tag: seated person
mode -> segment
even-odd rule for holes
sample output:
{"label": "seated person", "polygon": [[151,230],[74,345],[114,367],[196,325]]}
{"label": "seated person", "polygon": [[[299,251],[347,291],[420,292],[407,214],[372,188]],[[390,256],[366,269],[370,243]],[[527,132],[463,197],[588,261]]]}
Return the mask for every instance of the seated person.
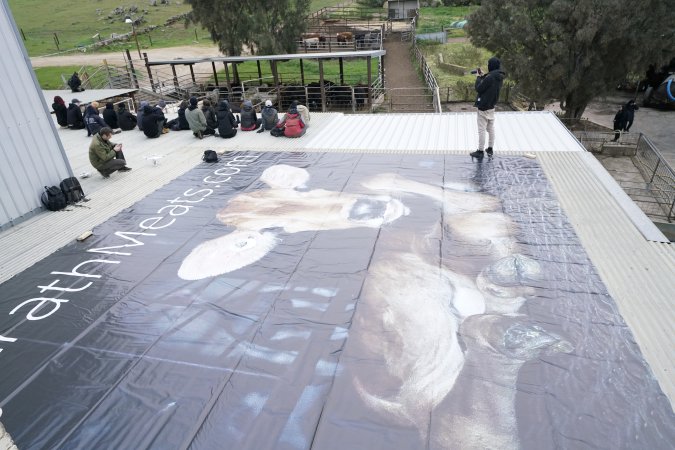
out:
{"label": "seated person", "polygon": [[98,108],[99,106],[98,102],[93,101],[86,109],[84,117],[84,121],[88,132],[87,136],[91,136],[97,134],[101,129],[105,127],[109,127],[100,115]]}
{"label": "seated person", "polygon": [[110,174],[116,171],[124,172],[132,170],[126,166],[126,161],[122,152],[122,144],[116,144],[110,141],[113,133],[109,127],[103,127],[94,135],[89,148],[89,156],[90,162],[95,169],[99,171],[104,178],[108,178]]}
{"label": "seated person", "polygon": [[73,99],[68,107],[67,114],[67,125],[69,129],[85,129],[85,124],[81,109],[80,108],[80,101],[77,99]]}
{"label": "seated person", "polygon": [[294,105],[291,105],[288,112],[285,115],[282,121],[277,124],[277,128],[284,128],[284,136],[291,138],[297,138],[305,135],[306,127],[298,111]]}
{"label": "seated person", "polygon": [[267,100],[261,112],[262,123],[261,132],[265,130],[269,131],[276,127],[279,120],[278,116],[278,112],[273,106],[271,101]]}
{"label": "seated person", "polygon": [[118,106],[117,117],[118,124],[121,129],[125,131],[131,130],[135,128],[137,124],[137,117],[130,112],[126,107],[124,103],[120,103]]}
{"label": "seated person", "polygon": [[198,101],[196,97],[191,97],[189,101],[189,105],[185,115],[190,128],[193,132],[194,136],[202,139],[204,135],[215,135],[215,130],[207,127],[207,122],[203,111],[198,108]]}
{"label": "seated person", "polygon": [[216,130],[218,127],[218,122],[217,118],[216,111],[209,100],[205,99],[202,103],[202,111],[204,114],[207,123],[207,127]]}
{"label": "seated person", "polygon": [[153,107],[148,104],[146,104],[143,109],[142,124],[143,133],[149,138],[158,138],[163,132],[166,119],[160,107]]}
{"label": "seated person", "polygon": [[149,101],[141,101],[140,106],[137,111],[137,124],[139,131],[143,131],[142,120],[144,108],[149,105]]}
{"label": "seated person", "polygon": [[107,102],[104,110],[102,114],[105,122],[110,128],[115,129],[120,128],[118,125],[117,113],[114,109],[114,104],[111,102]]}
{"label": "seated person", "polygon": [[180,104],[177,112],[178,116],[177,118],[172,120],[167,123],[167,127],[174,131],[185,130],[189,130],[190,128],[189,124],[185,116],[186,111],[188,107],[188,102],[184,99]]}
{"label": "seated person", "polygon": [[231,138],[235,136],[237,132],[238,123],[236,119],[230,109],[229,104],[226,100],[220,102],[217,113],[218,130],[221,138]]}
{"label": "seated person", "polygon": [[85,89],[81,87],[82,82],[81,81],[77,72],[74,72],[70,79],[69,79],[67,83],[70,88],[71,88],[72,92],[81,92],[85,90]]}
{"label": "seated person", "polygon": [[63,99],[59,96],[54,96],[54,102],[52,106],[54,112],[58,123],[61,127],[65,128],[68,126],[67,117],[67,108]]}
{"label": "seated person", "polygon": [[296,100],[292,102],[298,111],[298,112],[302,118],[303,122],[305,125],[305,127],[308,127],[310,122],[310,114],[309,109],[305,106],[301,104]]}
{"label": "seated person", "polygon": [[240,115],[241,129],[243,131],[249,131],[256,130],[262,123],[262,119],[258,118],[252,104],[251,100],[245,100],[241,109]]}

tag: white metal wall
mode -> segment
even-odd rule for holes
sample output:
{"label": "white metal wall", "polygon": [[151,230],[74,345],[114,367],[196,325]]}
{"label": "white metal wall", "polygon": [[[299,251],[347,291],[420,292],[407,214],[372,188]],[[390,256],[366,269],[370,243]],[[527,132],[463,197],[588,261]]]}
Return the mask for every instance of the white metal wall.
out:
{"label": "white metal wall", "polygon": [[48,108],[43,98],[25,49],[20,39],[6,0],[2,0],[0,8],[0,33],[4,38],[4,47],[0,52],[0,142],[0,229],[6,228],[42,210],[40,198],[45,186],[58,185],[62,179],[72,175],[72,171],[66,157]]}

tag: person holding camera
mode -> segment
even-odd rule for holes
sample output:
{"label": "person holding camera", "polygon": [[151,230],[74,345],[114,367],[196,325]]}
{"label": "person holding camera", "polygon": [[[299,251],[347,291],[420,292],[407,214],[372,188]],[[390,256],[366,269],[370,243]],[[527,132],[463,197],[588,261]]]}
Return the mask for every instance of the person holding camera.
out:
{"label": "person holding camera", "polygon": [[[470,154],[472,161],[475,157],[479,162],[484,158],[484,154],[487,153],[488,157],[492,158],[495,137],[494,130],[494,120],[495,106],[498,100],[501,87],[506,74],[500,70],[501,63],[497,57],[491,57],[488,62],[488,73],[484,75],[480,67],[471,72],[477,75],[475,86],[478,96],[475,105],[478,109],[477,121],[478,129],[478,149]],[[486,130],[489,136],[488,146],[485,152],[483,150],[485,143],[485,134]]]}
{"label": "person holding camera", "polygon": [[102,127],[99,132],[95,134],[89,148],[89,156],[90,162],[95,169],[99,171],[104,178],[109,178],[110,174],[116,171],[124,172],[132,170],[126,166],[126,161],[122,152],[122,144],[116,144],[110,141],[114,131],[108,127]]}

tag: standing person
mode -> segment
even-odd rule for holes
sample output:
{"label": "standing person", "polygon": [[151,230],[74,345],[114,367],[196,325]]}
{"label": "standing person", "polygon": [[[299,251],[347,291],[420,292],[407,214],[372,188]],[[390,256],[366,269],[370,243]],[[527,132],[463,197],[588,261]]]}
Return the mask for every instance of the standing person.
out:
{"label": "standing person", "polygon": [[303,136],[306,131],[306,127],[295,105],[292,104],[282,120],[277,124],[277,128],[283,128],[285,137],[296,138]]}
{"label": "standing person", "polygon": [[158,138],[163,132],[166,119],[160,107],[153,107],[148,104],[146,104],[143,109],[142,126],[143,133],[149,138]]}
{"label": "standing person", "polygon": [[501,87],[506,74],[500,70],[501,63],[497,57],[491,57],[488,62],[488,69],[489,73],[484,75],[479,67],[476,71],[477,76],[475,84],[475,89],[478,95],[475,105],[478,109],[477,119],[478,131],[478,149],[474,152],[470,153],[472,160],[475,158],[480,162],[484,158],[485,132],[489,134],[488,146],[486,150],[488,157],[492,158],[495,137],[494,130],[494,120],[495,106],[498,100]]}
{"label": "standing person", "polygon": [[59,96],[54,96],[54,102],[52,106],[54,112],[58,123],[61,127],[66,128],[68,127],[67,112],[67,108],[63,99]]}
{"label": "standing person", "polygon": [[103,119],[108,126],[113,129],[121,128],[118,125],[118,120],[116,111],[114,109],[114,104],[111,102],[107,102],[105,108],[103,112]]}
{"label": "standing person", "polygon": [[240,123],[242,131],[249,131],[256,130],[262,124],[262,120],[257,117],[255,110],[250,100],[244,100],[240,115],[241,116]]}
{"label": "standing person", "polygon": [[127,110],[124,103],[120,103],[118,106],[117,117],[118,125],[122,130],[127,131],[134,129],[137,125],[137,117]]}
{"label": "standing person", "polygon": [[269,131],[276,127],[279,120],[278,115],[278,111],[274,108],[272,103],[270,100],[266,100],[265,105],[261,112],[262,124],[261,128],[258,132],[262,132],[266,130]]}
{"label": "standing person", "polygon": [[202,139],[204,135],[215,135],[215,130],[207,127],[206,119],[203,112],[198,107],[198,101],[196,97],[190,97],[188,109],[185,114],[186,119],[195,137]]}
{"label": "standing person", "polygon": [[635,104],[635,100],[631,99],[626,104],[624,107],[625,113],[625,126],[624,130],[628,133],[632,125],[634,120],[634,113],[640,108]]}
{"label": "standing person", "polygon": [[70,78],[67,83],[69,87],[70,87],[72,92],[81,92],[85,90],[85,89],[81,87],[82,82],[81,81],[77,72],[74,72],[72,76]]}
{"label": "standing person", "polygon": [[225,100],[220,102],[217,113],[218,130],[221,138],[231,138],[235,136],[237,132],[238,123],[234,115],[230,110],[229,103]]}
{"label": "standing person", "polygon": [[88,132],[87,136],[91,136],[97,134],[101,129],[105,127],[109,127],[100,115],[98,108],[99,106],[98,102],[93,101],[86,109],[84,119]]}
{"label": "standing person", "polygon": [[216,111],[208,99],[204,99],[202,103],[202,111],[204,114],[207,124],[207,128],[216,130],[218,127],[218,121]]}
{"label": "standing person", "polygon": [[85,124],[81,109],[80,108],[80,101],[77,99],[73,99],[68,107],[67,114],[67,124],[69,129],[85,129]]}
{"label": "standing person", "polygon": [[613,142],[617,142],[622,132],[626,127],[626,122],[627,114],[624,106],[621,106],[619,110],[616,114],[613,120],[613,128],[615,132],[615,136]]}
{"label": "standing person", "polygon": [[116,171],[124,172],[132,170],[126,166],[126,161],[122,149],[122,144],[116,144],[110,141],[113,133],[110,128],[104,127],[95,134],[89,147],[89,156],[90,162],[95,169],[99,171],[104,178],[108,178],[110,174]]}

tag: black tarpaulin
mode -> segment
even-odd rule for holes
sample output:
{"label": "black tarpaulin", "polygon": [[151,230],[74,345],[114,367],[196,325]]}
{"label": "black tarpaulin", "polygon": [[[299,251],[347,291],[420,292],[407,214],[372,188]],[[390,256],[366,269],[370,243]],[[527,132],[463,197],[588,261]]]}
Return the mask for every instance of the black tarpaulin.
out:
{"label": "black tarpaulin", "polygon": [[674,412],[559,205],[540,166],[531,160],[511,156],[476,165],[467,158],[441,155],[375,155],[240,152],[225,155],[218,164],[203,164],[94,229],[94,237],[67,246],[0,286],[0,404],[3,423],[20,448],[293,449],[540,448],[668,448],[675,438]]}

